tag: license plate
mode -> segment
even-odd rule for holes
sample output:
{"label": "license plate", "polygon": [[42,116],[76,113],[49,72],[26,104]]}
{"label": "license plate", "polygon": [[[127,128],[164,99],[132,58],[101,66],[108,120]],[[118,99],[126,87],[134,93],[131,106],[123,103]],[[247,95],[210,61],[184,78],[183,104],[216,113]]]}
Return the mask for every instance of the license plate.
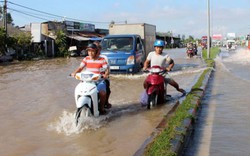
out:
{"label": "license plate", "polygon": [[110,69],[115,70],[119,70],[119,66],[110,66]]}

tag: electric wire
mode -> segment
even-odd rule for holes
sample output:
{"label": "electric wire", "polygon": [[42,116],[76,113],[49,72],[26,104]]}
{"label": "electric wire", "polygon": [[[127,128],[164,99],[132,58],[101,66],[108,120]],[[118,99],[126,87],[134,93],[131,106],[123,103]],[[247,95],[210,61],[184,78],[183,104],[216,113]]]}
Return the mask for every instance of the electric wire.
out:
{"label": "electric wire", "polygon": [[[34,11],[35,12],[36,12],[47,15],[58,18],[62,19],[66,19],[76,21],[91,23],[107,24],[110,24],[110,22],[103,22],[91,21],[83,20],[67,17],[62,16],[46,12],[31,8],[26,6],[11,2],[12,1],[8,1],[9,4],[23,8]],[[32,15],[31,13],[26,13],[22,11],[8,7],[8,9],[15,11],[19,13],[25,14],[25,15],[41,19],[44,19],[43,16],[44,18],[44,15],[41,15],[42,17]],[[124,23],[124,20],[123,22],[121,21],[116,22],[118,21],[116,21],[115,23]]]}

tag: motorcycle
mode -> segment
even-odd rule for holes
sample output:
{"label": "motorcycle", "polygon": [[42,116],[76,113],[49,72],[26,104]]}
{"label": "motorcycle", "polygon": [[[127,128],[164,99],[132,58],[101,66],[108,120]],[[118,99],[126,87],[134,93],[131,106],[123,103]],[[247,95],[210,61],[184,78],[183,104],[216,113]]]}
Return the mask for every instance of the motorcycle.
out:
{"label": "motorcycle", "polygon": [[144,72],[148,72],[150,73],[146,78],[143,84],[146,91],[147,97],[147,109],[149,109],[154,106],[158,104],[164,103],[166,99],[166,88],[164,78],[165,73],[166,75],[166,70],[165,70],[159,66],[153,66],[146,71]]}
{"label": "motorcycle", "polygon": [[189,47],[191,48],[188,48],[186,52],[188,57],[191,58],[194,56],[194,52],[193,48]]}
{"label": "motorcycle", "polygon": [[101,74],[96,74],[90,71],[84,71],[80,73],[77,73],[75,77],[76,79],[82,81],[76,86],[75,91],[75,101],[77,109],[75,115],[75,121],[77,127],[79,120],[80,116],[90,117],[91,116],[98,117],[99,115],[99,99],[97,87],[96,82],[102,79]]}

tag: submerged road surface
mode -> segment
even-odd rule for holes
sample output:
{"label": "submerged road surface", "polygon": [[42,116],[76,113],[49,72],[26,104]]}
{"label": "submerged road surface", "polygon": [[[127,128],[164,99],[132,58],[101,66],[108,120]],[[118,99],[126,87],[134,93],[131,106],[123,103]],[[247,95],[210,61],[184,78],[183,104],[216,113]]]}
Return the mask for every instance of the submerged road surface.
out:
{"label": "submerged road surface", "polygon": [[[113,105],[108,114],[97,118],[83,118],[80,123],[79,127],[75,127],[74,120],[75,105],[74,100],[74,88],[79,82],[73,78],[67,76],[80,65],[81,58],[73,58],[67,59],[62,58],[58,59],[43,60],[32,62],[16,62],[10,65],[0,66],[0,97],[1,101],[0,110],[0,133],[1,131],[0,151],[1,155],[7,156],[22,155],[33,155],[40,156],[51,155],[70,156],[108,155],[106,156],[115,155],[124,156],[133,155],[142,144],[150,135],[162,118],[172,107],[181,94],[168,85],[168,94],[171,94],[175,99],[163,105],[149,111],[140,105],[139,99],[143,89],[142,83],[147,75],[141,73],[133,75],[111,75],[111,94],[110,101]],[[186,59],[185,53],[185,49],[166,50],[174,58],[176,65],[170,75],[186,90],[189,91],[200,75],[205,68],[200,58]]]}
{"label": "submerged road surface", "polygon": [[250,152],[250,121],[249,123],[250,115],[250,74],[250,51],[245,49],[239,49],[235,51],[228,52],[222,48],[222,52],[216,60],[216,69],[208,83],[208,87],[205,93],[205,96],[202,102],[202,108],[200,112],[192,139],[185,153],[186,156],[247,156]]}

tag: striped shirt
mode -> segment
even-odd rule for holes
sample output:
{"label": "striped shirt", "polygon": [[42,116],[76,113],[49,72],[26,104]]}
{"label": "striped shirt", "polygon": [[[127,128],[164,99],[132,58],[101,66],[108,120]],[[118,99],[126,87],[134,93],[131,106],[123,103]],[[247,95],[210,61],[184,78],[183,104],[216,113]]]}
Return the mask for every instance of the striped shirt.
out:
{"label": "striped shirt", "polygon": [[99,74],[101,73],[100,69],[102,68],[106,69],[108,67],[108,63],[106,62],[105,58],[101,57],[99,57],[96,59],[95,60],[90,58],[90,56],[86,56],[82,61],[80,65],[80,67],[86,68],[86,70]]}

